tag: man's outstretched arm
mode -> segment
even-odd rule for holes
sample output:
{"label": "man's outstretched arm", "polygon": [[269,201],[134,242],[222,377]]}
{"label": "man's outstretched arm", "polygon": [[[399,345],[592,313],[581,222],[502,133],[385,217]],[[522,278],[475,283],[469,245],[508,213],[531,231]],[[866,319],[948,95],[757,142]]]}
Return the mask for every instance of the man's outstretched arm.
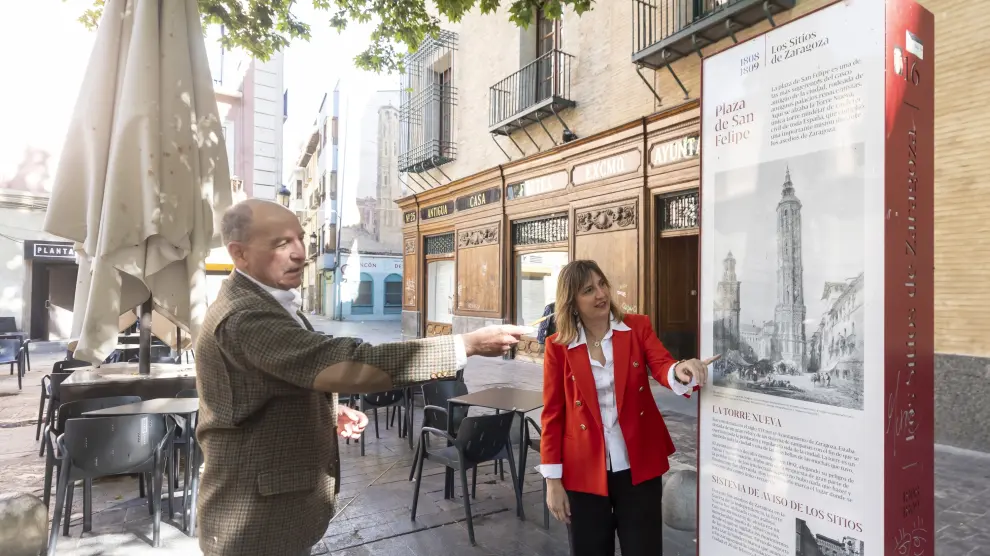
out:
{"label": "man's outstretched arm", "polygon": [[474,355],[496,356],[508,351],[527,329],[510,325],[489,327],[459,336],[446,336],[377,345],[358,342],[351,338],[331,338],[300,328],[290,316],[267,311],[243,311],[230,316],[217,330],[217,339],[224,351],[241,362],[263,372],[301,387],[328,392],[367,393],[384,391],[437,379],[451,377],[466,364],[467,357]]}

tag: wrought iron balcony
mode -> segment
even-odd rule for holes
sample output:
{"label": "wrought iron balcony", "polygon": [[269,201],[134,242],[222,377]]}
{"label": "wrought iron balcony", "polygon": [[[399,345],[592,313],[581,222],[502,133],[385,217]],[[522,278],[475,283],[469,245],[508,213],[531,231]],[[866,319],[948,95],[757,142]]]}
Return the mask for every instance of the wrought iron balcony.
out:
{"label": "wrought iron balcony", "polygon": [[633,42],[633,63],[656,70],[693,53],[701,54],[701,49],[728,37],[735,39],[735,32],[768,19],[773,25],[773,15],[793,8],[797,0],[633,0],[632,24]]}
{"label": "wrought iron balcony", "polygon": [[571,69],[573,56],[558,50],[553,50],[541,56],[518,71],[498,82],[490,88],[490,133],[507,136],[531,124],[537,123],[548,117],[557,116],[561,110],[575,106],[575,102],[571,98]]}
{"label": "wrought iron balcony", "polygon": [[449,31],[441,31],[438,36],[429,38],[406,61],[405,70],[401,77],[401,97],[399,115],[400,131],[399,159],[398,164],[400,172],[420,173],[443,165],[456,159],[456,148],[452,138],[454,112],[457,102],[457,89],[453,87],[454,57],[457,45],[457,35]]}
{"label": "wrought iron balcony", "polygon": [[400,124],[404,129],[400,138],[399,171],[419,173],[443,165],[456,159],[456,145],[452,140],[453,110],[456,105],[457,89],[444,82],[436,82],[428,85],[403,99],[400,109]]}

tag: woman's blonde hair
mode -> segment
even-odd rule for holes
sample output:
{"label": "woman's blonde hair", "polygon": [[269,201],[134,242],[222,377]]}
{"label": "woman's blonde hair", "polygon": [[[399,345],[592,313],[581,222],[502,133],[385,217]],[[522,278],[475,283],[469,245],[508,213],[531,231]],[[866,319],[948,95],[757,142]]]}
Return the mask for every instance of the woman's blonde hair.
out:
{"label": "woman's blonde hair", "polygon": [[579,317],[577,313],[576,297],[588,281],[596,274],[601,277],[610,294],[610,308],[613,318],[621,322],[624,317],[624,313],[611,297],[611,284],[596,262],[589,260],[576,260],[564,266],[559,275],[557,285],[555,309],[555,323],[557,330],[557,336],[553,343],[564,345],[568,345],[578,337],[578,329]]}

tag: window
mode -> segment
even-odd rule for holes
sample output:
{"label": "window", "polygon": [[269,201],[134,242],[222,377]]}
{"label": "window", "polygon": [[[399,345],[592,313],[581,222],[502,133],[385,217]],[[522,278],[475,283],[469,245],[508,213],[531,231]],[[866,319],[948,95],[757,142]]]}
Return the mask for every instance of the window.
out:
{"label": "window", "polygon": [[556,75],[554,69],[555,57],[551,54],[560,47],[560,19],[554,20],[546,18],[542,9],[537,11],[537,22],[536,26],[537,38],[536,56],[537,60],[536,73],[537,82],[536,87],[538,98],[542,99],[550,97],[552,92],[557,90],[553,81]]}
{"label": "window", "polygon": [[437,132],[436,140],[439,147],[440,157],[447,157],[447,148],[451,141],[452,115],[452,68],[448,68],[444,71],[437,74],[438,92],[437,105],[437,111],[438,119],[436,128]]}
{"label": "window", "polygon": [[327,119],[324,119],[322,128],[321,143],[321,149],[325,147],[326,143],[327,135]]}
{"label": "window", "polygon": [[334,146],[338,145],[338,118],[333,116],[332,121],[331,135],[332,143]]}
{"label": "window", "polygon": [[303,193],[303,182],[301,179],[297,179],[296,182],[296,191],[295,195],[296,199],[302,199]]}
{"label": "window", "polygon": [[402,276],[394,273],[387,276],[384,281],[384,312],[387,314],[395,314],[401,312],[402,300]]}
{"label": "window", "polygon": [[558,276],[561,270],[568,262],[568,253],[564,251],[548,251],[518,255],[516,277],[516,324],[523,325],[541,318],[546,306],[555,300]]}
{"label": "window", "polygon": [[546,17],[542,9],[537,11],[537,22],[536,26],[537,38],[537,58],[559,48],[560,23],[559,19],[553,20]]}
{"label": "window", "polygon": [[451,324],[453,316],[455,263],[451,260],[429,262],[427,268],[427,289],[427,318],[428,322]]}
{"label": "window", "polygon": [[235,161],[235,143],[236,139],[234,135],[234,123],[228,120],[223,123],[222,129],[228,160],[228,165],[230,173],[232,176],[236,174],[235,170],[236,166]]}
{"label": "window", "polygon": [[361,272],[357,295],[352,303],[351,314],[372,314],[374,309],[373,304],[374,299],[373,290],[373,281],[371,275]]}

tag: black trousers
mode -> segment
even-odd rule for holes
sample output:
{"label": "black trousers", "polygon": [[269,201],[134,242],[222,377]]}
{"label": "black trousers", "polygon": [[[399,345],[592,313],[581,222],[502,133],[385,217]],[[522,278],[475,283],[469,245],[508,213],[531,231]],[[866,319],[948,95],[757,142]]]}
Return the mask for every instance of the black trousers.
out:
{"label": "black trousers", "polygon": [[661,502],[662,482],[660,477],[633,486],[629,469],[621,472],[608,473],[608,497],[568,491],[571,514],[571,522],[567,529],[572,556],[613,556],[615,552],[615,538],[617,532],[622,556],[661,556],[663,550]]}

